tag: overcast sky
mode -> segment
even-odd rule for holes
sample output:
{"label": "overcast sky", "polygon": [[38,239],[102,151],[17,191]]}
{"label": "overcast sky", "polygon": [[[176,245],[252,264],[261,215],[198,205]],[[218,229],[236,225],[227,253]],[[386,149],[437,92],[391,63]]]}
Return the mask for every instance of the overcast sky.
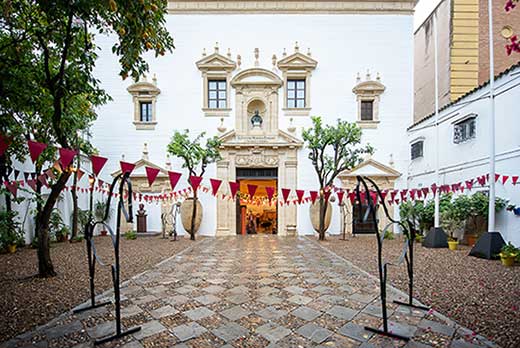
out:
{"label": "overcast sky", "polygon": [[424,21],[431,13],[433,10],[441,0],[420,0],[415,8],[414,23],[414,30],[416,30]]}

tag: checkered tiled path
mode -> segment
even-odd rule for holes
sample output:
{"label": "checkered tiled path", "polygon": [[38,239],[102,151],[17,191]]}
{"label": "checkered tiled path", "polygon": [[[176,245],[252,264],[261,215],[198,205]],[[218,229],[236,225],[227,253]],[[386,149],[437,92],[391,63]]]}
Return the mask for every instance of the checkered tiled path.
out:
{"label": "checkered tiled path", "polygon": [[[378,297],[378,280],[324,249],[316,242],[304,238],[294,239],[258,235],[243,237],[207,239],[195,244],[191,249],[160,264],[125,284],[123,288],[123,324],[126,328],[141,324],[142,330],[131,336],[104,346],[132,348],[151,347],[401,347],[450,347],[455,348],[489,346],[493,345],[440,315],[389,304],[390,329],[394,332],[414,337],[410,343],[386,339],[364,330],[365,325],[376,327],[381,325],[381,310]],[[94,339],[111,334],[114,330],[113,307],[104,307],[77,315],[66,313],[47,325],[2,345],[10,347],[92,347]],[[402,295],[389,287],[389,301]],[[99,297],[110,297],[110,292]]]}

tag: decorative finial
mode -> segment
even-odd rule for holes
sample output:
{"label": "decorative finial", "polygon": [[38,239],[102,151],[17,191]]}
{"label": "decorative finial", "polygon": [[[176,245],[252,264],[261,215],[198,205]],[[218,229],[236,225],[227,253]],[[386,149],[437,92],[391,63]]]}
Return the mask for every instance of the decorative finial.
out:
{"label": "decorative finial", "polygon": [[367,69],[366,80],[369,81],[371,80],[371,75],[369,69]]}
{"label": "decorative finial", "polygon": [[254,49],[255,63],[255,67],[258,67],[259,65],[259,49],[257,48]]}
{"label": "decorative finial", "polygon": [[215,44],[214,51],[215,49],[215,53],[218,53],[219,51],[219,45],[217,41]]}
{"label": "decorative finial", "polygon": [[166,161],[165,166],[166,164],[166,169],[170,170],[171,168],[171,163],[170,156],[168,153],[166,156]]}
{"label": "decorative finial", "polygon": [[202,55],[204,58],[207,54],[206,55],[206,50],[204,47],[203,50]]}
{"label": "decorative finial", "polygon": [[155,72],[152,79],[154,85],[157,85],[157,78]]}
{"label": "decorative finial", "polygon": [[378,71],[376,78],[377,81],[380,81],[381,79],[379,72]]}
{"label": "decorative finial", "polygon": [[230,48],[228,48],[227,55],[227,57],[231,59],[232,55],[231,54]]}
{"label": "decorative finial", "polygon": [[142,80],[140,81],[144,82],[148,82],[147,79],[147,75],[145,74],[142,75]]}
{"label": "decorative finial", "polygon": [[237,64],[238,70],[240,70],[241,62],[241,56],[239,53],[237,56]]}
{"label": "decorative finial", "polygon": [[275,54],[273,54],[272,59],[273,70],[277,70],[276,69],[277,58]]}
{"label": "decorative finial", "polygon": [[299,52],[299,48],[298,41],[295,42],[295,47],[294,48],[295,52]]}
{"label": "decorative finial", "polygon": [[390,154],[390,156],[389,163],[392,168],[394,165],[393,154]]}
{"label": "decorative finial", "polygon": [[308,47],[307,56],[312,56],[311,49],[309,48]]}
{"label": "decorative finial", "polygon": [[147,143],[144,143],[144,145],[142,155],[142,159],[147,160],[149,159],[148,154],[148,152]]}
{"label": "decorative finial", "polygon": [[220,118],[221,123],[220,124],[217,128],[218,131],[222,133],[224,133],[226,131],[226,127],[224,125],[224,118]]}
{"label": "decorative finial", "polygon": [[125,156],[124,152],[121,156],[121,160],[124,161],[125,161]]}
{"label": "decorative finial", "polygon": [[286,49],[285,47],[283,50],[283,57],[286,57],[287,56]]}
{"label": "decorative finial", "polygon": [[358,83],[362,82],[361,81],[360,73],[359,72],[357,73],[356,82]]}
{"label": "decorative finial", "polygon": [[288,130],[290,133],[294,133],[296,129],[296,128],[293,124],[293,119],[292,116],[290,119],[290,123],[288,129]]}

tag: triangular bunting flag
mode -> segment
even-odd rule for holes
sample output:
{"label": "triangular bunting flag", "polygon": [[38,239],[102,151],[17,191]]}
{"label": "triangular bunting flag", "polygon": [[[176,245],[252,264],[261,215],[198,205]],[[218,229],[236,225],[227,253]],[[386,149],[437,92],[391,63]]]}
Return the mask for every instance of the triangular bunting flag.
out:
{"label": "triangular bunting flag", "polygon": [[512,176],[512,181],[513,185],[516,185],[518,181],[519,177],[520,176]]}
{"label": "triangular bunting flag", "polygon": [[129,174],[134,170],[135,166],[135,164],[122,161],[120,161],[120,165],[122,174],[129,173]]}
{"label": "triangular bunting flag", "polygon": [[286,204],[291,190],[289,189],[283,188],[281,189],[282,193],[283,200]]}
{"label": "triangular bunting flag", "polygon": [[509,178],[509,176],[507,175],[502,175],[502,184],[505,184]]}
{"label": "triangular bunting flag", "polygon": [[429,192],[429,188],[428,187],[424,187],[423,189],[422,187],[422,192],[425,198],[426,198]]}
{"label": "triangular bunting flag", "polygon": [[325,202],[328,202],[331,195],[331,191],[327,190],[324,192],[324,196]]}
{"label": "triangular bunting flag", "polygon": [[37,142],[30,140],[28,140],[28,144],[31,160],[32,160],[34,164],[38,159],[42,152],[46,149],[47,145],[42,143]]}
{"label": "triangular bunting flag", "polygon": [[234,199],[235,199],[237,193],[239,189],[239,183],[233,182],[230,181],[229,184],[231,192],[231,198]]}
{"label": "triangular bunting flag", "polygon": [[46,176],[45,174],[41,174],[43,175],[38,176],[38,180],[40,181],[43,186],[48,187],[49,187]]}
{"label": "triangular bunting flag", "polygon": [[316,200],[318,196],[318,192],[316,191],[311,191],[309,192],[312,204],[314,204],[314,203]]}
{"label": "triangular bunting flag", "polygon": [[45,171],[45,174],[52,179],[56,179],[56,175],[55,177],[53,170],[52,172],[52,168],[49,168],[49,169]]}
{"label": "triangular bunting flag", "polygon": [[7,181],[4,183],[8,191],[16,198],[17,197],[18,183],[15,181],[11,182],[7,182]]}
{"label": "triangular bunting flag", "polygon": [[0,156],[3,156],[5,152],[9,146],[11,142],[11,138],[6,136],[2,134],[0,134]]}
{"label": "triangular bunting flag", "polygon": [[149,186],[153,186],[152,185],[158,175],[160,171],[159,169],[146,166],[145,165],[145,170]]}
{"label": "triangular bunting flag", "polygon": [[272,201],[274,195],[275,189],[274,187],[265,187],[266,191],[269,202],[271,202],[271,199]]}
{"label": "triangular bunting flag", "polygon": [[171,187],[172,191],[174,190],[182,174],[177,172],[168,171],[168,174]]}
{"label": "triangular bunting flag", "polygon": [[345,192],[343,190],[339,190],[338,192],[337,190],[338,204],[341,205],[342,203]]}
{"label": "triangular bunting flag", "polygon": [[25,180],[26,182],[30,176],[30,173],[29,172],[25,172],[23,173]]}
{"label": "triangular bunting flag", "polygon": [[356,197],[355,196],[355,192],[352,192],[348,194],[348,197],[350,201],[352,206],[355,204]]}
{"label": "triangular bunting flag", "polygon": [[223,180],[215,179],[210,178],[210,182],[212,190],[212,194],[214,197],[217,193],[220,186]]}
{"label": "triangular bunting flag", "polygon": [[465,181],[466,184],[466,188],[469,190],[471,190],[473,186],[473,179]]}
{"label": "triangular bunting flag", "polygon": [[201,181],[202,183],[203,178],[199,176],[190,176],[189,178],[189,182],[192,187],[194,191],[196,191],[200,185]]}
{"label": "triangular bunting flag", "polygon": [[107,158],[101,157],[102,156],[91,155],[90,158],[91,159],[92,171],[96,176],[99,175],[100,172],[104,166],[107,161]]}
{"label": "triangular bunting flag", "polygon": [[84,172],[80,169],[78,169],[77,172],[77,182],[80,182],[81,179],[85,173],[86,172]]}
{"label": "triangular bunting flag", "polygon": [[20,173],[20,171],[15,169],[14,172],[14,176],[15,180],[17,180]]}
{"label": "triangular bunting flag", "polygon": [[258,187],[257,185],[249,184],[247,184],[247,187],[250,198],[252,199],[254,196]]}
{"label": "triangular bunting flag", "polygon": [[[431,189],[434,195],[435,195],[437,191],[437,187],[438,188],[436,184],[435,183],[431,185]],[[397,200],[396,203],[398,204]]]}
{"label": "triangular bunting flag", "polygon": [[305,191],[303,190],[296,190],[297,200],[298,204],[302,204],[302,202],[304,194]]}
{"label": "triangular bunting flag", "polygon": [[26,180],[27,184],[34,190],[32,191],[36,191],[37,189],[37,181],[32,179],[28,179],[30,180]]}
{"label": "triangular bunting flag", "polygon": [[61,165],[63,169],[67,168],[71,163],[78,152],[77,151],[65,148],[61,148],[59,149],[60,159]]}

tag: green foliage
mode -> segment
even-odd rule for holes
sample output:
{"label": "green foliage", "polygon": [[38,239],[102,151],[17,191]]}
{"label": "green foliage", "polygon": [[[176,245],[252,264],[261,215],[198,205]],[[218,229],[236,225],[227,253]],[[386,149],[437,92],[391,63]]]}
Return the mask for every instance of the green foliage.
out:
{"label": "green foliage", "polygon": [[130,240],[135,240],[137,237],[137,233],[134,231],[127,231],[124,235],[125,239]]}
{"label": "green foliage", "polygon": [[49,231],[51,235],[51,239],[53,236],[55,240],[57,238],[62,234],[62,230],[65,226],[63,220],[59,211],[56,207],[52,212],[50,217],[49,224]]}
{"label": "green foliage", "polygon": [[303,131],[302,136],[306,143],[308,149],[310,150],[309,157],[317,173],[321,188],[331,185],[339,173],[353,168],[361,163],[363,154],[373,154],[373,149],[369,144],[364,147],[359,146],[361,142],[362,130],[356,123],[352,123],[338,119],[336,125],[323,125],[321,117],[312,117],[313,126]]}
{"label": "green foliage", "polygon": [[[80,230],[83,230],[84,226],[88,223],[89,219],[89,211],[87,210],[83,210],[78,208],[78,225]],[[72,213],[71,219],[73,218],[73,214]]]}
{"label": "green foliage", "polygon": [[[216,136],[207,139],[205,145],[202,144],[206,132],[199,133],[192,141],[189,136],[189,130],[187,129],[183,132],[175,131],[170,143],[167,145],[167,151],[174,156],[182,159],[183,163],[182,167],[187,169],[190,175],[196,175],[202,176],[204,173],[208,164],[213,163],[221,159],[219,148],[221,145],[221,141]],[[198,174],[197,173],[197,168],[201,168]]]}
{"label": "green foliage", "polygon": [[517,248],[509,242],[509,243],[504,245],[501,249],[500,256],[503,257],[516,257],[520,255],[520,249],[518,248]]}
{"label": "green foliage", "polygon": [[[428,231],[434,224],[435,205],[433,199],[426,202],[420,201],[409,201],[405,202],[400,205],[400,216],[402,221],[409,220],[419,225],[419,229],[422,231]],[[439,201],[439,206],[441,214],[451,208],[451,194],[442,194]]]}
{"label": "green foliage", "polygon": [[387,230],[384,235],[384,239],[390,240],[394,240],[394,233],[388,230]]}
{"label": "green foliage", "polygon": [[72,241],[79,242],[80,242],[84,240],[84,236],[82,235],[79,235],[75,236],[73,239],[72,237]]}
{"label": "green foliage", "polygon": [[6,249],[10,245],[24,245],[23,232],[20,228],[19,224],[16,220],[17,212],[13,211],[6,211],[2,210],[0,213],[0,249],[2,250]]}
{"label": "green foliage", "polygon": [[[95,216],[97,220],[103,220],[107,207],[107,201],[97,201],[94,208],[94,216]],[[109,219],[112,211],[110,208],[108,211],[107,219]]]}

